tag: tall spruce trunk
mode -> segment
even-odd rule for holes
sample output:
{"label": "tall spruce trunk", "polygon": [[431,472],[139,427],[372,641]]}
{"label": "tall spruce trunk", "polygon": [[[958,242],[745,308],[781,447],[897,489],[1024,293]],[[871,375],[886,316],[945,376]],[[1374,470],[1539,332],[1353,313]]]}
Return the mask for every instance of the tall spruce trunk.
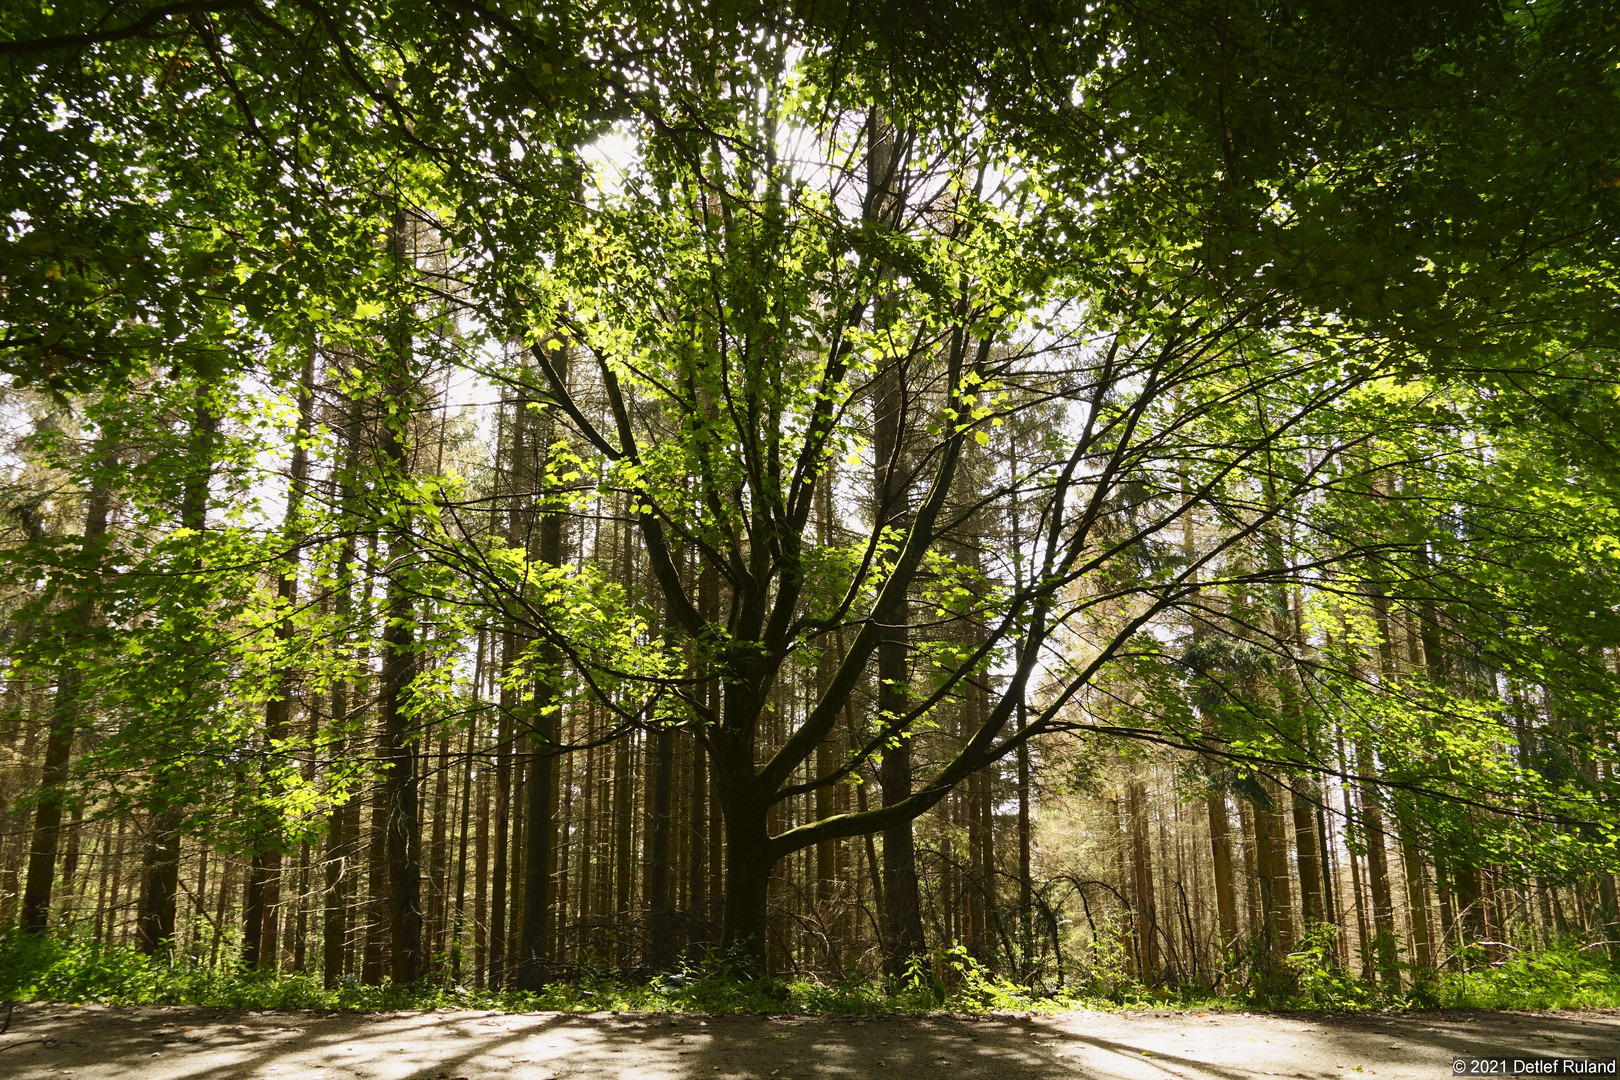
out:
{"label": "tall spruce trunk", "polygon": [[480,768],[477,780],[477,806],[474,842],[474,872],[473,935],[474,939],[473,976],[475,985],[482,989],[489,985],[489,922],[488,895],[490,876],[490,776],[488,768]]}
{"label": "tall spruce trunk", "polygon": [[[323,870],[323,912],[322,929],[323,957],[322,978],[325,989],[335,989],[342,980],[347,932],[348,883],[356,877],[349,865],[352,838],[345,826],[349,817],[349,803],[333,807],[329,815]],[[339,678],[333,681],[330,693],[331,721],[335,732],[343,732],[348,722],[348,697],[346,680]],[[347,739],[340,734],[334,737],[332,753],[334,759],[340,759]],[[338,611],[339,627],[343,626],[347,616],[347,610]],[[348,590],[340,575],[339,597]],[[345,543],[345,550],[352,562],[353,545]],[[346,604],[334,604],[334,608],[348,608]]]}
{"label": "tall spruce trunk", "polygon": [[1239,936],[1237,905],[1231,851],[1231,829],[1225,789],[1210,793],[1205,799],[1211,846],[1212,868],[1218,921],[1222,949],[1231,949]]}
{"label": "tall spruce trunk", "polygon": [[1296,941],[1295,932],[1293,898],[1293,884],[1289,868],[1288,834],[1292,831],[1288,819],[1283,812],[1284,796],[1280,785],[1274,780],[1267,780],[1264,785],[1272,799],[1271,809],[1264,811],[1267,835],[1271,846],[1270,863],[1271,873],[1270,884],[1272,892],[1276,930],[1276,943],[1284,954],[1291,950]]}
{"label": "tall spruce trunk", "polygon": [[[324,887],[323,924],[323,986],[334,990],[343,977],[348,934],[348,908],[359,875],[355,847],[360,802],[352,798],[329,813],[323,871]],[[340,663],[350,660],[350,622],[353,612],[354,563],[357,555],[354,524],[356,507],[355,474],[359,461],[360,404],[351,400],[348,413],[344,455],[336,479],[336,500],[344,527],[344,537],[338,554],[332,601],[337,637],[333,649]],[[330,718],[333,735],[329,758],[334,762],[343,760],[350,721],[350,689],[347,674],[340,670],[330,687]]]}
{"label": "tall spruce trunk", "polygon": [[1412,826],[1405,813],[1397,813],[1397,823],[1407,897],[1412,946],[1413,966],[1422,973],[1435,967],[1431,945],[1430,917],[1423,861],[1415,840]]}
{"label": "tall spruce trunk", "polygon": [[629,924],[632,917],[633,813],[633,792],[631,735],[627,733],[615,742],[612,789],[612,833],[613,871],[612,884],[615,960],[621,969],[628,968],[631,954]]}
{"label": "tall spruce trunk", "polygon": [[[534,705],[536,710],[529,737],[529,768],[525,786],[526,806],[525,851],[519,962],[516,967],[514,984],[521,989],[538,990],[543,986],[548,970],[548,951],[553,903],[552,875],[555,859],[555,783],[558,761],[553,750],[558,742],[558,711],[560,699],[556,681],[545,676],[537,681]],[[555,665],[560,656],[541,663]]]}
{"label": "tall spruce trunk", "polygon": [[434,759],[435,774],[429,864],[429,897],[425,954],[430,970],[436,970],[441,960],[447,923],[449,837],[451,734],[448,726],[441,729]]}
{"label": "tall spruce trunk", "polygon": [[[694,925],[691,944],[705,946],[714,944],[719,904],[723,902],[723,812],[717,802],[709,773],[708,743],[714,732],[710,728],[696,743],[693,776],[693,842],[691,852],[691,884],[689,892]],[[719,574],[706,560],[697,573],[698,610],[706,623],[711,625],[718,619],[720,595]],[[718,680],[708,679],[700,689],[703,705],[711,715],[718,715],[722,699]]]}
{"label": "tall spruce trunk", "polygon": [[[525,642],[517,633],[515,623],[508,618],[501,637],[499,676],[493,836],[493,887],[491,901],[487,982],[492,989],[505,987],[521,959],[521,920],[509,922],[513,848],[514,747],[517,738],[518,668]],[[496,494],[505,501],[507,547],[528,550],[530,517],[523,504],[528,468],[528,396],[522,388],[512,402],[511,422],[503,426],[502,434],[509,432],[505,444],[497,446],[497,461],[505,463],[502,486]]]}
{"label": "tall spruce trunk", "polygon": [[[59,663],[29,850],[27,878],[19,923],[24,932],[41,933],[46,930],[52,905],[55,874],[60,839],[64,785],[68,777],[72,748],[77,731],[82,675],[73,655],[95,630],[97,610],[93,597],[84,597],[68,614],[64,628],[64,659]],[[105,537],[112,496],[105,484],[93,482],[86,498],[81,547],[87,554],[99,552]],[[107,449],[97,444],[98,459]]]}
{"label": "tall spruce trunk", "polygon": [[[504,985],[507,954],[507,909],[513,731],[512,721],[513,697],[509,684],[503,680],[497,693],[497,715],[492,823],[490,841],[493,848],[492,857],[486,983],[490,988],[499,989]],[[514,649],[515,635],[502,634],[502,663],[510,664]]]}
{"label": "tall spruce trunk", "polygon": [[673,782],[673,733],[666,727],[661,727],[652,733],[653,774],[651,808],[648,822],[649,838],[648,906],[650,922],[646,964],[654,971],[664,971],[674,962],[676,945],[670,900],[670,877],[671,805]]}
{"label": "tall spruce trunk", "polygon": [[[176,925],[183,808],[175,804],[171,794],[162,790],[163,782],[160,777],[143,862],[143,882],[136,938],[138,947],[150,956],[172,945]],[[199,536],[206,530],[206,514],[214,462],[212,456],[219,420],[209,404],[206,384],[196,390],[192,431],[187,453],[190,466],[183,486],[179,517],[181,525]],[[182,708],[188,711],[201,689],[188,680],[182,695]],[[194,561],[193,569],[202,570],[201,559]]]}
{"label": "tall spruce trunk", "polygon": [[[308,473],[308,453],[305,445],[311,428],[313,404],[314,350],[312,346],[307,353],[299,388],[299,412],[294,435],[282,532],[290,546],[277,580],[277,604],[281,615],[274,632],[278,650],[290,647],[293,632],[292,613],[297,597],[298,570],[302,549],[301,514]],[[275,835],[261,837],[252,855],[244,912],[243,965],[252,968],[268,957],[275,968],[281,853]],[[293,672],[289,666],[278,669],[265,706],[263,737],[267,760],[274,759],[276,744],[285,738],[290,717],[290,694]]]}
{"label": "tall spruce trunk", "polygon": [[[549,637],[540,644],[529,733],[530,763],[526,787],[527,815],[523,909],[517,982],[521,989],[539,990],[548,974],[548,948],[552,932],[553,874],[556,858],[557,749],[561,733],[563,654]],[[539,514],[535,560],[543,567],[555,568],[564,565],[564,523],[561,513],[544,510]],[[533,451],[538,467],[523,469],[531,487],[539,488],[539,478],[546,475],[545,463],[554,428],[548,417]],[[566,347],[552,351],[551,362],[562,380],[567,380],[569,360]]]}
{"label": "tall spruce trunk", "polygon": [[387,959],[385,948],[390,938],[389,927],[388,871],[386,846],[387,818],[386,791],[380,782],[372,786],[369,801],[369,832],[367,836],[366,858],[367,872],[366,936],[361,959],[361,979],[368,985],[378,985],[382,982]]}
{"label": "tall spruce trunk", "polygon": [[1308,781],[1302,777],[1294,777],[1289,799],[1294,829],[1296,862],[1300,889],[1302,931],[1326,920],[1327,914],[1323,891],[1322,860],[1318,834],[1315,802],[1307,792]]}
{"label": "tall spruce trunk", "polygon": [[1270,828],[1271,815],[1262,805],[1245,802],[1243,818],[1247,836],[1246,853],[1251,861],[1248,867],[1251,884],[1250,914],[1251,918],[1250,934],[1257,967],[1264,971],[1270,971],[1277,959],[1278,934],[1275,889],[1275,870],[1272,864],[1273,849]]}
{"label": "tall spruce trunk", "polygon": [[[1314,747],[1315,740],[1303,701],[1304,693],[1297,655],[1304,643],[1295,607],[1290,604],[1287,588],[1279,583],[1269,588],[1273,636],[1285,653],[1278,683],[1281,710],[1293,740],[1301,747]],[[1286,796],[1274,790],[1273,794],[1287,801],[1291,816],[1299,884],[1302,930],[1323,919],[1321,860],[1317,845],[1313,806],[1303,790],[1305,779],[1297,776],[1289,780]],[[1282,537],[1271,527],[1262,532],[1268,569],[1280,582],[1289,571]],[[1280,809],[1274,820],[1273,837],[1279,849],[1275,865],[1278,886],[1288,886],[1286,828]],[[1284,949],[1292,948],[1292,899],[1279,897],[1279,928]],[[1279,502],[1272,479],[1264,482],[1268,509],[1274,512]]]}
{"label": "tall spruce trunk", "polygon": [[[1238,914],[1231,848],[1231,827],[1227,799],[1227,786],[1224,781],[1218,784],[1211,777],[1205,800],[1205,807],[1211,847],[1211,862],[1220,938],[1216,951],[1225,953],[1235,947],[1239,937]],[[1182,515],[1182,555],[1189,568],[1195,567],[1198,557],[1194,515],[1190,508]],[[1205,636],[1205,626],[1195,618],[1192,623],[1190,636],[1195,643]],[[1182,497],[1191,505],[1192,491],[1184,475],[1181,480]],[[1190,585],[1198,583],[1196,571],[1189,569],[1188,578]]]}
{"label": "tall spruce trunk", "polygon": [[1138,947],[1138,970],[1145,981],[1158,982],[1162,975],[1156,893],[1153,880],[1152,860],[1148,842],[1146,795],[1142,781],[1133,778],[1127,782],[1126,818],[1131,855],[1131,882]]}
{"label": "tall spruce trunk", "polygon": [[[903,363],[899,357],[890,357],[875,380],[873,392],[874,515],[877,526],[904,535],[910,522],[903,447],[907,405]],[[884,962],[887,973],[895,979],[904,975],[909,959],[925,951],[912,821],[906,820],[883,828]],[[874,615],[883,633],[877,648],[877,723],[881,727],[904,715],[910,706],[907,623],[910,609],[903,593],[897,593]],[[895,227],[902,210],[896,132],[881,110],[873,109],[870,119],[866,218],[880,226]],[[909,738],[899,736],[884,748],[879,774],[884,806],[902,801],[912,795],[912,758]],[[874,320],[881,331],[893,317],[881,298]]]}
{"label": "tall spruce trunk", "polygon": [[[1380,982],[1390,989],[1399,989],[1399,976],[1396,954],[1396,932],[1393,899],[1389,875],[1385,822],[1381,804],[1381,794],[1372,780],[1364,779],[1359,786],[1365,844],[1367,848],[1367,865],[1372,904],[1372,953]],[[1358,770],[1364,778],[1374,775],[1374,759],[1370,748],[1363,739],[1356,747]]]}
{"label": "tall spruce trunk", "polygon": [[[383,657],[379,702],[383,744],[381,749],[385,820],[392,980],[400,984],[415,983],[423,972],[418,780],[406,700],[414,674],[413,548],[410,511],[405,505],[393,505],[387,511],[388,566],[384,606]],[[411,256],[404,213],[397,210],[388,235],[394,264],[393,331],[386,384],[387,406],[380,429],[380,457],[389,481],[404,481],[409,477],[408,431],[415,394],[412,382],[412,322],[401,279],[410,269]]]}
{"label": "tall spruce trunk", "polygon": [[[842,972],[842,959],[836,932],[832,926],[833,911],[838,885],[837,879],[838,841],[818,842],[815,852],[815,885],[816,919],[828,945],[826,960],[832,971]],[[817,700],[826,692],[838,660],[835,634],[825,635],[815,669],[814,695]],[[833,478],[830,474],[819,481],[817,495],[817,540],[823,547],[830,543]],[[836,769],[837,736],[830,735],[817,745],[814,761],[815,777],[825,781]],[[823,781],[814,794],[815,816],[823,820],[834,812],[835,786]]]}
{"label": "tall spruce trunk", "polygon": [[[1381,791],[1373,778],[1377,776],[1376,762],[1369,742],[1361,737],[1356,744],[1358,770],[1361,776],[1360,791],[1368,856],[1368,874],[1373,906],[1374,948],[1379,981],[1389,989],[1399,989],[1400,981],[1396,952],[1397,945],[1394,906],[1389,874]],[[1390,686],[1395,678],[1395,666],[1387,595],[1377,567],[1368,562],[1369,597],[1377,630],[1377,658],[1381,686]]]}
{"label": "tall spruce trunk", "polygon": [[[1027,969],[1034,948],[1033,927],[1034,906],[1033,897],[1031,803],[1031,761],[1027,742],[1020,742],[1017,751],[1017,822],[1019,909],[1019,952]],[[1015,734],[1022,734],[1026,721],[1026,703],[1020,698],[1015,707]]]}

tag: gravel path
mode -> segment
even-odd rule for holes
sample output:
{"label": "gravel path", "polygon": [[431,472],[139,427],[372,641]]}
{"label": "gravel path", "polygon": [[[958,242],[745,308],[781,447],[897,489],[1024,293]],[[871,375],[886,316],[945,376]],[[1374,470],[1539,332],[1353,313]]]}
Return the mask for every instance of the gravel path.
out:
{"label": "gravel path", "polygon": [[0,1043],[0,1076],[12,1080],[459,1080],[845,1080],[895,1080],[1096,1078],[1100,1080],[1233,1080],[1255,1076],[1423,1078],[1450,1076],[1457,1057],[1599,1060],[1608,1072],[1620,1051],[1620,1013],[1526,1014],[1441,1013],[1359,1018],[1168,1013],[969,1017],[933,1016],[832,1017],[617,1014],[504,1014],[464,1011],[357,1014],[258,1012],[174,1007],[122,1008],[19,1005]]}

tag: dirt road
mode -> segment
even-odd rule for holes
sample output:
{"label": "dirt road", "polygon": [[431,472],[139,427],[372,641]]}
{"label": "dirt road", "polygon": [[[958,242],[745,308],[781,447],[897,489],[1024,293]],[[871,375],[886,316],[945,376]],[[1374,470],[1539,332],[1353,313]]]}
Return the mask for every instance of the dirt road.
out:
{"label": "dirt road", "polygon": [[503,1014],[449,1011],[375,1014],[330,1014],[179,1008],[121,1008],[20,1005],[0,1043],[0,1076],[13,1080],[443,1080],[696,1080],[898,1080],[1095,1078],[1099,1080],[1235,1080],[1247,1077],[1437,1078],[1452,1075],[1458,1057],[1599,1060],[1607,1067],[1620,1053],[1620,1013],[1435,1014],[1347,1019],[1182,1013],[1112,1014],[1077,1012],[1057,1016],[965,1018],[946,1016],[829,1017],[614,1014]]}

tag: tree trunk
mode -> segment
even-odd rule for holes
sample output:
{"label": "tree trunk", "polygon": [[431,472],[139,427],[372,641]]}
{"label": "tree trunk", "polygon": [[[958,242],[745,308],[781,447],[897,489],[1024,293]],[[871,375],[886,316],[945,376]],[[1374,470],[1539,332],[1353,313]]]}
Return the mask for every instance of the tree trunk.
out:
{"label": "tree trunk", "polygon": [[[906,425],[906,395],[902,358],[888,357],[873,383],[874,516],[877,526],[903,537],[910,521],[903,447]],[[908,820],[883,828],[884,958],[886,972],[895,979],[903,975],[910,958],[925,951],[912,822]],[[909,606],[903,594],[896,594],[882,611],[873,611],[882,633],[877,649],[877,723],[880,728],[903,716],[909,706],[908,633]],[[901,166],[894,126],[878,108],[870,112],[867,193],[863,216],[880,226],[894,227],[903,208],[899,177]],[[898,736],[884,748],[879,772],[884,806],[901,801],[913,794],[910,739]],[[880,296],[873,321],[879,330],[886,328],[894,316]],[[886,279],[891,271],[884,269],[879,276]]]}
{"label": "tree trunk", "polygon": [[[50,913],[61,827],[63,786],[68,776],[72,746],[76,735],[82,675],[72,653],[94,630],[96,611],[94,601],[87,597],[72,609],[66,626],[65,656],[59,665],[29,851],[28,875],[23,901],[20,924],[24,932],[44,933]],[[112,494],[103,484],[93,483],[87,497],[81,547],[87,552],[98,550],[105,538]],[[98,454],[106,450],[98,446]]]}
{"label": "tree trunk", "polygon": [[[176,921],[182,811],[174,802],[165,777],[156,775],[152,827],[143,864],[145,875],[137,934],[138,947],[150,955],[172,944]],[[214,464],[212,454],[219,419],[209,404],[206,384],[196,388],[193,425],[187,455],[191,463],[183,486],[179,517],[181,526],[199,536],[205,531],[209,492]],[[184,688],[182,708],[188,709],[201,688],[189,683]],[[193,563],[195,570],[203,569],[200,558]]]}
{"label": "tree trunk", "polygon": [[693,740],[690,803],[690,835],[687,895],[688,899],[689,941],[693,947],[711,942],[708,886],[709,794],[706,753],[700,741]]}
{"label": "tree trunk", "polygon": [[1209,826],[1215,894],[1222,947],[1229,950],[1238,939],[1238,917],[1231,859],[1229,814],[1224,790],[1206,796],[1206,810]]}
{"label": "tree trunk", "polygon": [[[1399,974],[1396,958],[1396,935],[1393,901],[1389,878],[1384,819],[1381,808],[1380,794],[1371,780],[1363,780],[1360,791],[1369,883],[1372,896],[1373,946],[1379,978],[1382,984],[1392,990],[1399,988]],[[1358,771],[1365,777],[1373,776],[1375,767],[1371,750],[1364,743],[1357,747]]]}
{"label": "tree trunk", "polygon": [[[454,895],[455,899],[454,912],[449,924],[449,949],[451,960],[451,985],[462,985],[463,959],[464,951],[462,942],[465,922],[466,890],[469,848],[472,830],[473,772],[471,765],[478,732],[477,696],[474,697],[475,710],[471,717],[465,743],[464,761],[468,763],[462,774],[459,801],[458,848],[456,863]],[[475,695],[481,679],[474,677]]]}
{"label": "tree trunk", "polygon": [[[841,973],[842,963],[840,944],[832,924],[837,885],[838,841],[824,840],[815,846],[815,895],[817,923],[828,944],[826,962],[831,970]],[[815,669],[814,698],[818,700],[826,693],[838,660],[835,635],[829,633],[824,636]],[[829,474],[820,480],[817,493],[817,540],[822,545],[829,545],[831,536],[833,475]],[[815,775],[819,781],[829,777],[836,769],[837,738],[830,734],[817,745],[814,761]],[[824,819],[834,814],[835,785],[824,781],[813,793],[816,819]]]}
{"label": "tree trunk", "polygon": [[367,933],[362,959],[362,980],[369,985],[378,985],[382,982],[386,962],[385,947],[390,938],[387,851],[386,835],[388,814],[385,788],[379,783],[372,789],[370,801],[370,829],[367,846]]}
{"label": "tree trunk", "polygon": [[1422,858],[1413,838],[1412,828],[1403,815],[1399,815],[1397,825],[1399,832],[1407,895],[1412,947],[1413,964],[1418,970],[1427,971],[1433,968],[1434,964],[1431,946],[1430,915]]}
{"label": "tree trunk", "polygon": [[448,877],[448,838],[450,807],[450,730],[443,726],[435,749],[433,807],[429,848],[428,896],[424,953],[424,963],[429,971],[436,970],[441,961],[447,919]]}
{"label": "tree trunk", "polygon": [[[559,764],[555,751],[561,736],[563,654],[549,639],[540,646],[529,739],[530,763],[527,785],[527,841],[521,947],[518,984],[523,989],[540,990],[546,977],[553,902],[552,874],[556,857],[556,780]],[[564,562],[563,516],[558,512],[544,511],[539,516],[537,563],[544,568],[559,568]],[[529,468],[527,460],[520,463],[531,487],[539,488],[539,478],[546,475],[545,463],[554,426],[547,420],[538,442],[539,468]],[[553,349],[549,358],[560,379],[567,381],[569,361],[567,348]]]}
{"label": "tree trunk", "polygon": [[[712,727],[696,740],[693,776],[693,826],[691,906],[695,925],[692,944],[706,946],[714,945],[718,903],[722,902],[723,815],[716,799],[708,761],[708,741],[715,735]],[[700,615],[709,626],[718,620],[720,599],[719,575],[711,564],[704,560],[698,571],[697,590]],[[718,716],[722,698],[718,679],[710,678],[700,688],[704,706],[712,716]]]}
{"label": "tree trunk", "polygon": [[[348,934],[347,917],[352,882],[359,876],[355,867],[350,865],[356,830],[348,827],[351,820],[358,825],[358,800],[351,799],[330,812],[324,864],[323,985],[328,989],[335,989],[343,977]],[[333,600],[337,639],[333,646],[340,663],[351,659],[350,628],[353,606],[353,565],[357,555],[353,524],[355,507],[354,473],[358,464],[360,411],[357,403],[351,401],[345,441],[345,454],[337,480],[336,500],[346,526],[337,561]],[[330,688],[331,761],[343,761],[349,733],[349,687],[347,673],[339,671]]]}
{"label": "tree trunk", "polygon": [[739,799],[724,804],[724,821],[727,861],[726,865],[722,951],[741,960],[761,973],[766,972],[767,899],[773,863],[764,809]]}
{"label": "tree trunk", "polygon": [[1271,882],[1276,930],[1276,944],[1285,955],[1295,944],[1295,926],[1293,902],[1293,887],[1289,869],[1288,820],[1283,811],[1284,796],[1280,785],[1271,779],[1265,785],[1273,800],[1271,809],[1265,812],[1267,832],[1271,846]]}
{"label": "tree trunk", "polygon": [[[489,988],[498,989],[504,985],[507,948],[507,906],[511,795],[512,791],[513,695],[507,681],[503,678],[498,692],[493,821],[490,840],[493,846],[486,981]],[[515,635],[503,634],[502,666],[511,666],[515,649]]]}
{"label": "tree trunk", "polygon": [[1336,897],[1333,848],[1330,837],[1327,817],[1326,800],[1322,799],[1317,804],[1314,812],[1322,877],[1322,894],[1324,919],[1337,928],[1339,916],[1339,905]]}
{"label": "tree trunk", "polygon": [[674,961],[675,936],[669,901],[670,875],[670,809],[673,779],[673,734],[667,727],[660,727],[652,734],[654,766],[652,805],[649,823],[649,888],[648,907],[650,911],[648,966],[655,971],[665,971]]}
{"label": "tree trunk", "polygon": [[489,986],[489,901],[488,892],[490,877],[490,826],[491,806],[489,770],[481,768],[477,780],[477,805],[474,844],[474,897],[473,924],[474,946],[474,983],[481,988]]}
{"label": "tree trunk", "polygon": [[137,945],[144,954],[153,955],[172,944],[176,929],[181,841],[180,833],[181,815],[177,808],[166,806],[152,817],[151,832],[143,861],[143,889],[139,921],[137,927]]}
{"label": "tree trunk", "polygon": [[[1030,788],[1030,758],[1028,742],[1020,742],[1017,751],[1019,913],[1020,954],[1025,965],[1029,965],[1033,944],[1033,906],[1031,809]],[[1021,697],[1015,708],[1015,734],[1023,731],[1026,719],[1026,705]]]}
{"label": "tree trunk", "polygon": [[536,688],[535,703],[537,716],[529,738],[529,767],[525,790],[527,804],[526,843],[520,954],[514,982],[521,989],[540,990],[547,974],[547,944],[550,934],[551,898],[551,873],[555,850],[555,826],[553,806],[557,760],[553,753],[557,740],[557,710],[561,707],[555,681],[543,675]]}
{"label": "tree trunk", "polygon": [[1131,880],[1136,919],[1136,934],[1139,945],[1139,970],[1144,981],[1158,982],[1163,976],[1158,936],[1157,907],[1153,876],[1151,854],[1148,843],[1147,814],[1145,785],[1140,780],[1132,779],[1127,784],[1127,807],[1129,838],[1131,853]]}
{"label": "tree trunk", "polygon": [[[350,876],[347,865],[351,840],[344,827],[348,808],[346,804],[334,807],[328,817],[328,828],[323,871],[324,885],[323,938],[323,987],[334,990],[342,980],[347,932],[345,879]],[[346,681],[339,677],[333,681],[330,695],[333,732],[343,733],[348,722]],[[333,759],[341,759],[345,738],[339,733],[332,745]],[[339,626],[343,626],[347,616],[345,612],[339,614]],[[352,560],[352,541],[344,545]],[[340,582],[339,595],[346,593],[346,586]]]}
{"label": "tree trunk", "polygon": [[622,970],[629,965],[629,923],[631,916],[632,888],[632,873],[633,805],[631,736],[627,734],[617,740],[615,747],[612,796],[614,869],[613,882],[613,909],[615,932],[616,961]]}
{"label": "tree trunk", "polygon": [[1252,854],[1251,879],[1253,883],[1251,907],[1251,934],[1257,966],[1268,972],[1275,963],[1278,944],[1277,909],[1271,828],[1272,814],[1257,803],[1246,815]]}
{"label": "tree trunk", "polygon": [[[406,700],[414,675],[413,550],[410,507],[400,503],[387,508],[388,557],[382,666],[379,705],[383,743],[380,748],[382,783],[384,790],[392,980],[400,984],[415,983],[423,972],[418,776]],[[403,210],[396,210],[388,236],[395,269],[391,316],[395,324],[386,389],[389,410],[380,427],[380,452],[389,480],[402,483],[409,478],[408,427],[415,395],[412,380],[412,315],[401,278],[414,268]],[[404,499],[397,490],[384,498]]]}
{"label": "tree trunk", "polygon": [[1292,784],[1294,789],[1290,794],[1290,799],[1296,848],[1296,862],[1300,889],[1302,932],[1327,919],[1326,906],[1323,894],[1323,872],[1314,801],[1307,793],[1301,790],[1308,782],[1302,777],[1293,777]]}
{"label": "tree trunk", "polygon": [[[307,352],[299,390],[299,413],[294,435],[282,532],[290,548],[278,578],[277,603],[281,616],[273,632],[278,650],[289,650],[293,633],[292,612],[296,604],[298,572],[303,537],[300,521],[308,471],[307,441],[312,422],[315,353],[312,346]],[[276,969],[277,927],[281,859],[276,828],[272,827],[270,836],[262,836],[253,854],[245,904],[243,964],[251,969],[267,957]],[[264,709],[264,744],[266,761],[278,759],[277,743],[285,738],[290,717],[291,666],[278,668]]]}

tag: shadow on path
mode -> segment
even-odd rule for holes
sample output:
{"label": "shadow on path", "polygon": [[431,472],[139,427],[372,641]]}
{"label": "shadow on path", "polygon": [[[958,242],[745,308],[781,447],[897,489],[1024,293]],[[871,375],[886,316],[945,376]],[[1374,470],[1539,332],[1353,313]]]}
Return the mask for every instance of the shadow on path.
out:
{"label": "shadow on path", "polygon": [[1356,1018],[1178,1013],[1137,1014],[1069,1013],[1053,1017],[664,1015],[644,1014],[508,1014],[462,1011],[379,1013],[265,1012],[191,1008],[120,1008],[23,1005],[0,1042],[0,1075],[17,1080],[288,1080],[501,1080],[865,1080],[1042,1080],[1069,1077],[1098,1080],[1241,1080],[1248,1077],[1440,1077],[1457,1057],[1613,1059],[1620,1051],[1620,1019],[1611,1014],[1430,1014]]}

